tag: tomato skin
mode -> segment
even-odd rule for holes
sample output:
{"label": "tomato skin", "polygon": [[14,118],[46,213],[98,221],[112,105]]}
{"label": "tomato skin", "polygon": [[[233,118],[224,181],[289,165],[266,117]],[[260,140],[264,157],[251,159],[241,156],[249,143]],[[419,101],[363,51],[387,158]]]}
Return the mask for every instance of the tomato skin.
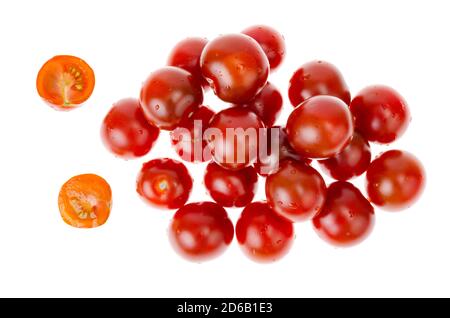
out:
{"label": "tomato skin", "polygon": [[267,57],[270,65],[271,70],[278,68],[284,59],[285,55],[285,42],[284,38],[278,31],[271,27],[264,25],[256,25],[248,28],[241,32],[253,38],[259,43]]}
{"label": "tomato skin", "polygon": [[325,201],[326,191],[326,186],[322,177],[315,169],[304,163],[289,159],[281,162],[280,167],[277,171],[266,178],[265,190],[268,204],[279,214],[293,222],[301,222],[310,219],[320,211]]}
{"label": "tomato skin", "polygon": [[319,214],[314,217],[313,222],[314,228],[320,237],[332,245],[343,247],[352,246],[361,242],[371,233],[375,222],[375,218],[374,209],[367,199],[363,196],[359,190],[350,183],[338,181],[330,185],[327,191],[326,201],[323,208]]}
{"label": "tomato skin", "polygon": [[149,204],[156,207],[168,209],[177,209],[183,206],[188,199],[192,190],[193,181],[186,167],[181,162],[168,158],[152,159],[143,165],[138,175],[136,189],[139,195]]}
{"label": "tomato skin", "polygon": [[[216,113],[206,106],[201,106],[198,108],[191,112],[181,120],[178,126],[171,133],[171,142],[178,155],[184,160],[190,162],[202,162],[211,160],[212,156],[206,138],[204,138],[204,133],[209,126],[209,122]],[[201,122],[201,130],[199,126],[195,126],[196,121]],[[196,141],[197,137],[201,139],[201,143]],[[195,149],[198,145],[202,146],[196,151]]]}
{"label": "tomato skin", "polygon": [[[233,170],[239,170],[253,164],[257,157],[259,137],[260,129],[264,129],[264,125],[257,115],[247,108],[237,106],[226,109],[219,112],[212,118],[209,128],[205,133],[214,159],[218,164],[225,168]],[[227,131],[232,133],[238,138],[227,138]],[[239,133],[241,132],[248,132],[248,138]]]}
{"label": "tomato skin", "polygon": [[252,201],[255,195],[257,189],[258,177],[255,169],[251,166],[236,171],[225,169],[214,162],[210,162],[206,169],[204,177],[204,183],[208,192],[215,202],[224,207],[244,207]]}
{"label": "tomato skin", "polygon": [[371,155],[370,146],[366,139],[362,135],[355,131],[355,132],[348,145],[340,152],[334,156],[324,160],[318,160],[321,167],[328,175],[337,180],[345,181],[362,174],[366,171],[371,161]]}
{"label": "tomato skin", "polygon": [[275,213],[266,202],[253,202],[244,208],[236,224],[236,237],[242,250],[248,257],[254,261],[264,263],[276,261],[280,259],[287,254],[291,247],[294,239],[294,228],[291,222]]}
{"label": "tomato skin", "polygon": [[231,242],[234,236],[234,228],[224,208],[217,204],[212,202],[199,202],[188,204],[180,208],[175,214],[172,220],[169,230],[169,237],[173,247],[181,256],[191,261],[203,261],[212,259],[222,254],[227,248]]}
{"label": "tomato skin", "polygon": [[418,200],[424,189],[426,181],[426,176],[424,168],[420,161],[413,155],[409,152],[398,150],[389,150],[379,156],[370,164],[366,174],[366,185],[369,198],[372,203],[384,210],[391,211],[397,211],[405,209],[411,206]]}
{"label": "tomato skin", "polygon": [[283,101],[282,96],[279,90],[272,84],[268,82],[264,87],[260,93],[252,100],[244,104],[240,105],[244,107],[249,107],[252,111],[256,113],[266,126],[267,127],[273,126],[280,114],[282,109]]}
{"label": "tomato skin", "polygon": [[220,36],[208,43],[203,50],[200,61],[202,73],[207,80],[217,96],[224,101],[239,104],[247,102],[254,98],[262,89],[266,83],[269,73],[269,63],[264,52],[258,43],[249,36],[241,34],[229,34]]}
{"label": "tomato skin", "polygon": [[349,142],[354,132],[353,119],[348,106],[338,98],[330,96],[316,96],[310,98],[293,110],[288,119],[286,127],[286,131],[291,145],[302,157],[309,158],[326,158],[334,156],[345,148]]}
{"label": "tomato skin", "polygon": [[103,225],[109,217],[112,205],[112,194],[110,186],[104,179],[97,175],[93,174],[82,174],[70,178],[61,188],[58,198],[58,204],[62,219],[69,225],[79,228],[93,228]]}
{"label": "tomato skin", "polygon": [[[297,161],[301,161],[307,164],[311,164],[311,160],[306,158],[302,158],[292,147],[289,142],[287,137],[285,127],[274,126],[267,129],[266,138],[267,136],[266,151],[259,149],[257,161],[255,162],[254,166],[258,174],[265,177],[275,172],[279,167],[281,162],[285,159],[292,159]],[[278,149],[274,148],[278,146]]]}
{"label": "tomato skin", "polygon": [[338,97],[348,105],[350,104],[350,91],[340,71],[332,64],[324,61],[316,60],[304,64],[295,72],[291,78],[288,93],[291,104],[296,107],[309,98],[320,95],[326,95]]}
{"label": "tomato skin", "polygon": [[185,115],[199,107],[203,101],[203,92],[200,83],[187,71],[178,67],[166,66],[155,71],[147,78],[142,87],[140,95],[140,102],[145,116],[150,123],[164,130],[173,130],[180,122]]}
{"label": "tomato skin", "polygon": [[67,55],[58,55],[48,60],[41,68],[38,73],[36,81],[36,86],[39,96],[49,105],[57,110],[70,110],[79,106],[87,100],[91,95],[94,89],[95,83],[95,77],[94,72],[90,66],[83,60],[75,56]]}
{"label": "tomato skin", "polygon": [[208,82],[203,78],[200,67],[200,57],[202,52],[208,41],[206,38],[194,37],[190,37],[192,38],[187,38],[177,43],[170,53],[167,64],[171,66],[179,67],[191,73],[195,77],[198,82],[202,83],[203,88],[209,88]]}
{"label": "tomato skin", "polygon": [[143,113],[138,100],[131,98],[121,100],[114,104],[105,117],[102,123],[101,130],[101,136],[104,144],[111,152],[120,157],[127,159],[131,159],[143,156],[149,152],[159,135],[159,129],[148,123]]}
{"label": "tomato skin", "polygon": [[406,102],[401,95],[390,87],[379,85],[373,85],[365,88],[358,93],[351,102],[350,108],[355,119],[355,127],[367,140],[384,144],[393,142],[403,135],[407,128],[411,119],[409,108]]}

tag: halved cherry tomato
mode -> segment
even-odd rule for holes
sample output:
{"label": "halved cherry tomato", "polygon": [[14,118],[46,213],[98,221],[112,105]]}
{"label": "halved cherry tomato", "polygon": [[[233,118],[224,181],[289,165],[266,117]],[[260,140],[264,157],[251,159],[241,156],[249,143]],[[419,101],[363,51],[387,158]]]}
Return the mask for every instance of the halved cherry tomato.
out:
{"label": "halved cherry tomato", "polygon": [[58,199],[59,209],[63,220],[69,225],[80,228],[91,228],[99,226],[105,223],[109,216],[112,204],[112,194],[110,186],[104,179],[97,175],[93,174],[81,174],[73,177],[66,182],[61,188]]}
{"label": "halved cherry tomato", "polygon": [[38,74],[36,83],[38,92],[42,99],[43,99],[53,107],[59,110],[69,110],[78,106],[87,100],[92,94],[95,84],[95,77],[92,68],[84,61],[78,57],[67,55],[60,55],[52,58],[43,65]]}

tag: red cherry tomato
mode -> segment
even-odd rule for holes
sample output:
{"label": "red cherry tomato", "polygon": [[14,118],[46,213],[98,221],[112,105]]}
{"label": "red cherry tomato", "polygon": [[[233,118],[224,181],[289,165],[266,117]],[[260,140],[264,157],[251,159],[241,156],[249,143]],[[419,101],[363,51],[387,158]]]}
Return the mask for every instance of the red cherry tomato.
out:
{"label": "red cherry tomato", "polygon": [[290,114],[287,123],[286,130],[291,146],[302,156],[308,158],[327,158],[335,155],[344,149],[349,142],[354,131],[352,115],[347,105],[338,98],[330,96],[315,96],[305,101]]}
{"label": "red cherry tomato", "polygon": [[140,95],[140,102],[145,115],[148,121],[161,129],[172,130],[176,127],[184,116],[198,107],[203,101],[203,92],[200,83],[188,72],[180,68],[168,66],[160,69],[152,73],[143,84]]}
{"label": "red cherry tomato", "polygon": [[304,101],[311,97],[319,95],[328,95],[337,97],[344,101],[348,105],[351,99],[349,89],[341,73],[333,64],[323,61],[311,61],[300,67],[293,75],[290,80],[289,92],[289,98],[293,106],[296,107]]}
{"label": "red cherry tomato", "polygon": [[333,178],[337,180],[344,181],[363,174],[367,169],[371,160],[371,153],[369,143],[359,133],[355,132],[349,144],[340,152],[334,156],[324,160],[320,160],[319,163],[325,172]]}
{"label": "red cherry tomato", "polygon": [[198,203],[190,203],[180,208],[175,214],[170,226],[169,233],[170,240],[174,248],[182,256],[192,261],[202,261],[214,258],[223,253],[232,241],[234,234],[234,228],[224,208],[217,204],[212,202],[200,202]]}
{"label": "red cherry tomato", "polygon": [[284,256],[290,249],[294,238],[294,231],[292,223],[274,212],[266,202],[254,202],[245,207],[236,225],[236,237],[244,253],[252,260],[260,262],[269,262],[278,260]]}
{"label": "red cherry tomato", "polygon": [[221,111],[214,116],[210,122],[210,126],[205,133],[209,145],[214,159],[216,162],[227,169],[238,170],[253,164],[257,157],[260,129],[264,129],[264,125],[257,115],[247,108],[239,107],[232,107]]}
{"label": "red cherry tomato", "polygon": [[284,38],[278,31],[271,27],[264,25],[256,25],[248,28],[241,32],[256,40],[260,45],[268,58],[271,70],[276,69],[281,63],[284,59],[285,53],[285,42]]}
{"label": "red cherry tomato", "polygon": [[92,68],[83,60],[77,57],[68,55],[60,55],[52,58],[45,63],[40,70],[37,77],[36,84],[39,96],[51,106],[59,110],[69,110],[78,106],[87,100],[92,94],[95,84],[95,77]]}
{"label": "red cherry tomato", "polygon": [[258,158],[254,165],[255,168],[258,174],[262,176],[266,176],[276,171],[279,167],[281,161],[285,159],[292,159],[310,164],[311,160],[310,159],[302,158],[290,145],[284,128],[275,125],[274,127],[268,128],[266,133],[267,139],[265,150],[259,149],[258,154]]}
{"label": "red cherry tomato", "polygon": [[180,124],[171,133],[171,142],[179,156],[184,160],[191,162],[198,162],[209,161],[212,157],[211,152],[208,146],[207,141],[204,137],[204,132],[209,126],[210,121],[215,114],[212,110],[205,106],[201,106],[198,108],[191,112],[181,120]]}
{"label": "red cherry tomato", "polygon": [[265,187],[266,195],[268,204],[279,214],[294,222],[304,221],[310,219],[319,212],[325,202],[326,186],[322,177],[315,169],[304,163],[295,161],[291,159],[282,161],[279,169],[274,173],[267,177]]}
{"label": "red cherry tomato", "polygon": [[101,128],[101,134],[103,142],[108,149],[116,155],[127,159],[140,157],[148,153],[159,136],[159,129],[148,123],[143,113],[138,100],[131,98],[123,99],[114,104],[104,119]]}
{"label": "red cherry tomato", "polygon": [[390,87],[377,85],[378,86],[369,86],[358,93],[351,102],[350,108],[355,119],[355,127],[367,140],[382,143],[390,143],[402,136],[409,124],[411,118],[408,106],[402,96]]}
{"label": "red cherry tomato", "polygon": [[213,162],[208,164],[204,177],[204,181],[206,188],[213,199],[222,206],[227,207],[243,207],[250,203],[253,199],[257,189],[258,176],[254,168],[250,166],[240,170],[234,171],[225,169]]}
{"label": "red cherry tomato", "polygon": [[198,82],[202,83],[204,88],[209,87],[209,85],[203,77],[201,73],[200,64],[200,57],[202,52],[208,41],[206,38],[192,37],[194,38],[187,38],[179,42],[172,50],[169,56],[167,65],[183,68],[192,74],[196,78]]}
{"label": "red cherry tomato", "polygon": [[424,189],[426,180],[425,171],[422,165],[418,159],[408,152],[397,150],[391,150],[382,154],[370,164],[366,174],[367,186],[367,191],[370,201],[381,208],[390,211],[398,211],[410,207],[420,196]]}
{"label": "red cherry tomato", "polygon": [[267,127],[272,127],[279,116],[282,108],[283,102],[282,96],[278,89],[272,84],[268,82],[264,87],[260,93],[252,100],[247,103],[241,105],[247,107],[257,114]]}
{"label": "red cherry tomato", "polygon": [[314,217],[313,222],[314,228],[321,238],[331,244],[338,246],[349,246],[357,244],[366,238],[370,233],[375,222],[374,209],[368,201],[357,188],[350,183],[346,182],[335,182],[328,187],[325,205],[320,213]]}
{"label": "red cherry tomato", "polygon": [[182,163],[171,159],[166,158],[162,159],[155,159],[148,162],[143,165],[137,179],[137,191],[142,198],[151,205],[162,208],[173,209],[179,208],[185,204],[188,199],[192,189],[193,181],[187,169]]}
{"label": "red cherry tomato", "polygon": [[242,34],[231,34],[220,36],[208,43],[205,47],[201,56],[200,64],[203,76],[207,79],[217,96],[224,101],[238,104],[247,102],[254,98],[263,88],[267,81],[269,70],[269,63],[265,54],[258,43],[250,37]]}

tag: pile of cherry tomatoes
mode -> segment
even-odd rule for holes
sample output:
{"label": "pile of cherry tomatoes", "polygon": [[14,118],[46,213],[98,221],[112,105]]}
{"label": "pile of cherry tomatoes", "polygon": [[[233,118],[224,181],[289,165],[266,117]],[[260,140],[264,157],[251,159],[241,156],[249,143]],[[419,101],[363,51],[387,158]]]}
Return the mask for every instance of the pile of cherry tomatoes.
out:
{"label": "pile of cherry tomatoes", "polygon": [[[188,38],[178,43],[170,53],[167,65],[151,73],[142,86],[139,99],[129,98],[116,102],[103,120],[101,134],[105,146],[116,156],[128,159],[142,157],[151,150],[161,131],[169,131],[173,147],[182,160],[189,162],[207,162],[203,182],[213,201],[188,203],[194,183],[185,165],[180,161],[167,158],[155,159],[144,163],[137,177],[137,194],[154,207],[176,210],[169,229],[171,243],[180,254],[194,261],[209,259],[223,253],[236,235],[237,241],[248,257],[261,262],[277,260],[289,250],[294,239],[293,222],[311,221],[319,237],[334,245],[349,246],[361,242],[372,230],[375,218],[373,205],[385,210],[396,211],[409,207],[418,199],[425,185],[425,171],[418,159],[406,151],[390,150],[373,159],[369,142],[388,144],[396,140],[405,132],[411,119],[408,105],[400,94],[390,87],[377,85],[367,87],[352,97],[343,76],[335,66],[325,61],[311,61],[298,68],[290,79],[288,95],[293,108],[285,125],[274,126],[283,106],[282,94],[268,79],[270,73],[279,67],[285,57],[285,42],[280,33],[268,26],[258,25],[249,28],[238,34],[221,35],[211,41],[201,38]],[[40,96],[55,108],[66,110],[74,108],[87,100],[94,89],[94,73],[86,62],[74,56],[56,56],[45,63],[38,74],[37,87]],[[59,197],[59,208],[64,221],[72,226],[88,228],[98,226],[106,222],[111,209],[111,189],[105,180],[94,174],[74,176],[62,186]],[[209,90],[230,106],[217,112],[203,104],[203,95]],[[253,202],[260,176],[265,178],[266,201]],[[366,196],[348,180],[366,173]],[[243,208],[237,223],[233,225],[225,208]],[[315,159],[323,172],[338,181],[327,185],[322,176],[312,165]]]}

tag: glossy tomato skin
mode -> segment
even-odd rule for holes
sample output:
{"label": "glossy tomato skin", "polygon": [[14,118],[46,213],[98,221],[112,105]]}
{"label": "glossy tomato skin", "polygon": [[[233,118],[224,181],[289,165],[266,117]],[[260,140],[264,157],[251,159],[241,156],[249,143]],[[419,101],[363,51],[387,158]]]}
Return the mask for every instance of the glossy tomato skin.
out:
{"label": "glossy tomato skin", "polygon": [[249,107],[252,111],[256,113],[267,127],[272,127],[275,123],[279,116],[281,112],[283,104],[282,96],[279,90],[272,84],[268,82],[264,87],[260,93],[252,100],[240,106]]}
{"label": "glossy tomato skin", "polygon": [[247,102],[254,98],[262,89],[266,83],[269,73],[269,62],[264,52],[256,41],[247,35],[241,34],[230,34],[220,36],[208,43],[205,47],[202,53],[200,63],[203,76],[206,78],[217,96],[224,101],[239,104]]}
{"label": "glossy tomato skin", "polygon": [[140,100],[141,106],[148,121],[161,129],[168,130],[172,130],[180,123],[181,119],[191,111],[199,107],[203,101],[203,92],[200,83],[188,71],[176,67],[168,66],[157,70],[150,75],[143,84],[140,95]]}
{"label": "glossy tomato skin", "polygon": [[338,97],[349,106],[351,97],[349,89],[340,71],[332,64],[324,61],[316,60],[307,63],[300,67],[291,77],[288,92],[289,98],[293,106],[296,107],[309,98],[314,96],[323,95],[328,95]]}
{"label": "glossy tomato skin", "polygon": [[82,174],[70,178],[61,188],[58,198],[58,204],[61,215],[65,223],[74,227],[81,228],[91,228],[103,225],[109,217],[112,205],[112,194],[111,189],[106,180],[99,176],[94,174]]}
{"label": "glossy tomato skin", "polygon": [[171,66],[179,67],[184,69],[191,73],[204,88],[209,87],[209,85],[202,75],[200,67],[200,57],[202,52],[208,41],[206,38],[196,37],[190,37],[178,42],[172,50],[169,56],[167,64]]}
{"label": "glossy tomato skin", "polygon": [[311,219],[320,211],[325,201],[326,191],[326,185],[321,175],[315,169],[304,163],[289,159],[281,162],[280,168],[274,173],[270,175],[266,178],[265,190],[268,204],[279,214],[293,222],[299,222]]}
{"label": "glossy tomato skin", "polygon": [[315,96],[305,101],[298,107],[293,110],[288,119],[286,127],[286,131],[291,145],[302,157],[311,158],[326,158],[334,156],[345,148],[349,142],[354,132],[353,119],[348,106],[341,100],[332,96]]}
{"label": "glossy tomato skin", "polygon": [[351,103],[350,108],[355,119],[355,127],[369,141],[381,143],[390,143],[401,137],[407,128],[411,119],[409,108],[406,102],[401,95],[390,87],[379,85],[373,85],[365,88],[356,95]]}
{"label": "glossy tomato skin", "polygon": [[426,181],[426,177],[424,168],[419,160],[413,155],[405,151],[397,150],[390,150],[377,157],[369,166],[366,176],[367,193],[371,202],[381,208],[388,211],[398,211],[409,207],[417,201],[424,189]]}
{"label": "glossy tomato skin", "polygon": [[70,110],[79,106],[87,100],[91,95],[94,89],[95,83],[95,77],[94,72],[90,66],[83,60],[75,56],[67,55],[59,55],[50,59],[41,67],[36,80],[36,85],[38,93],[42,99],[55,109],[60,110]]}
{"label": "glossy tomato skin", "polygon": [[251,259],[257,262],[263,262],[263,263],[276,261],[282,258],[291,248],[294,238],[294,230],[291,222],[275,213],[266,202],[254,202],[245,207],[236,225],[236,237],[241,248],[246,255]]}
{"label": "glossy tomato skin", "polygon": [[172,220],[169,230],[169,237],[173,247],[181,256],[191,261],[206,261],[221,255],[227,248],[231,242],[234,236],[234,228],[224,208],[217,204],[212,202],[200,202],[188,204],[180,208],[175,214]]}
{"label": "glossy tomato skin", "polygon": [[258,176],[255,169],[251,166],[235,171],[223,168],[214,162],[210,162],[206,169],[204,177],[204,183],[208,192],[215,202],[225,207],[243,207],[250,203],[253,199],[257,190]]}
{"label": "glossy tomato skin", "polygon": [[130,159],[140,157],[148,153],[159,136],[159,129],[148,123],[143,113],[138,100],[131,98],[121,100],[114,104],[104,119],[101,128],[101,136],[104,144],[110,151],[116,155],[126,159]]}
{"label": "glossy tomato skin", "polygon": [[365,239],[372,231],[375,221],[374,209],[367,199],[363,196],[359,190],[350,183],[338,181],[330,185],[327,191],[327,196],[325,204],[320,213],[314,217],[313,222],[314,228],[320,237],[332,245],[343,247],[351,246],[359,243]]}
{"label": "glossy tomato skin", "polygon": [[286,50],[284,37],[276,30],[274,28],[264,25],[256,25],[248,28],[241,32],[251,37],[257,41],[263,50],[267,57],[270,65],[271,70],[278,68],[284,59]]}
{"label": "glossy tomato skin", "polygon": [[334,156],[324,160],[320,160],[319,163],[322,168],[328,175],[337,180],[341,181],[345,181],[363,174],[367,169],[371,161],[371,155],[370,146],[366,139],[362,135],[355,131],[348,145],[340,152]]}
{"label": "glossy tomato skin", "polygon": [[246,108],[237,106],[229,108],[218,112],[212,119],[209,127],[205,133],[208,140],[208,144],[211,150],[214,160],[223,167],[232,170],[239,170],[253,164],[257,157],[260,130],[264,128],[264,124],[254,112]]}
{"label": "glossy tomato skin", "polygon": [[281,162],[285,159],[291,159],[309,164],[311,163],[311,160],[306,158],[302,158],[292,147],[289,142],[287,137],[285,127],[274,126],[267,129],[266,138],[267,136],[266,148],[263,149],[259,148],[257,161],[255,162],[254,166],[258,174],[265,177],[274,172],[279,168]]}
{"label": "glossy tomato skin", "polygon": [[209,123],[215,114],[216,113],[206,106],[200,106],[200,107],[191,112],[181,120],[178,126],[171,133],[171,142],[178,155],[184,160],[190,162],[202,162],[211,160],[212,156],[206,138],[204,138],[204,132],[209,127]]}
{"label": "glossy tomato skin", "polygon": [[189,198],[193,185],[193,181],[187,169],[182,163],[172,159],[166,158],[154,159],[146,163],[144,163],[137,178],[137,192],[146,202],[156,207],[168,209],[177,209],[183,206]]}

